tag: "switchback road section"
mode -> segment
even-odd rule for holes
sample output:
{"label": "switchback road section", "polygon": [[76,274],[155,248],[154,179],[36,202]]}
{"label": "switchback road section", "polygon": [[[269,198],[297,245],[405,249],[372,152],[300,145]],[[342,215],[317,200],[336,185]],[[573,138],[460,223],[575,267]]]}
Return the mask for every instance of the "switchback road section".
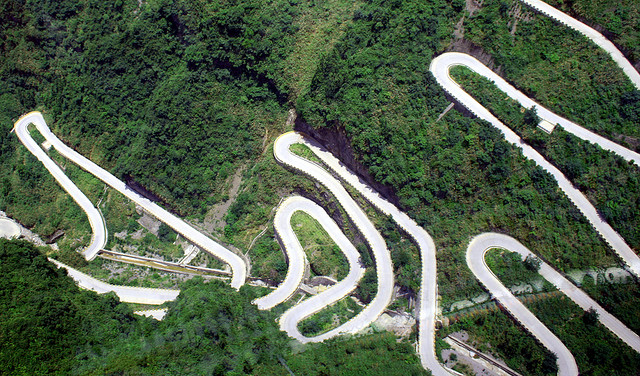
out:
{"label": "switchback road section", "polygon": [[176,216],[129,188],[125,183],[66,145],[51,132],[40,112],[31,112],[21,117],[15,124],[14,129],[20,140],[45,166],[56,179],[61,186],[67,191],[88,215],[94,233],[91,244],[84,252],[86,259],[93,259],[97,253],[106,244],[106,228],[99,212],[87,198],[49,157],[30,136],[27,126],[33,123],[42,135],[59,153],[125,196],[140,206],[156,218],[165,223],[177,232],[218,259],[230,265],[232,272],[231,286],[238,289],[245,283],[247,272],[245,262],[237,255],[200,232]]}
{"label": "switchback road section", "polygon": [[[497,248],[518,253],[524,259],[530,256],[535,256],[529,249],[513,238],[506,235],[494,233],[484,233],[473,238],[467,249],[466,260],[469,267],[483,285],[510,313],[521,325],[536,337],[544,346],[557,355],[558,359],[559,375],[578,375],[578,369],[574,357],[560,340],[538,319],[505,287],[491,270],[486,263],[485,255],[489,250]],[[539,274],[566,295],[584,310],[594,309],[598,314],[599,321],[615,335],[636,351],[640,353],[640,337],[602,307],[590,297],[546,263],[542,261],[540,265]]]}
{"label": "switchback road section", "polygon": [[[476,59],[468,55],[459,53],[445,53],[432,60],[430,69],[438,83],[452,96],[475,115],[488,122],[501,131],[507,141],[520,149],[525,157],[532,160],[546,171],[550,173],[567,196],[583,214],[593,227],[620,257],[636,276],[640,276],[640,259],[626,242],[600,215],[584,194],[574,187],[561,171],[549,162],[533,148],[525,143],[516,133],[504,124],[458,85],[449,75],[450,68],[457,65],[464,65],[494,82],[499,77]],[[522,99],[523,94],[504,81],[501,88],[508,95],[514,99]],[[588,140],[605,148],[604,142],[613,143],[594,134]],[[623,157],[627,156],[635,158],[632,154],[637,154],[615,144]],[[534,102],[525,97],[530,103]]]}

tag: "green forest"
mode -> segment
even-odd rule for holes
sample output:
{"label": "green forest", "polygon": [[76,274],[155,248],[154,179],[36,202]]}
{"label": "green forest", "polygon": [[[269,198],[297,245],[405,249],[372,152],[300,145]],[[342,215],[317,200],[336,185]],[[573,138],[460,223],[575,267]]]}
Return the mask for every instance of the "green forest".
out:
{"label": "green forest", "polygon": [[[328,191],[302,175],[284,168],[273,159],[273,140],[293,128],[310,133],[433,236],[437,249],[438,291],[444,315],[455,301],[470,299],[485,292],[464,262],[469,238],[489,230],[513,236],[560,272],[620,266],[620,260],[544,171],[526,159],[490,125],[469,115],[459,104],[444,113],[451,101],[428,71],[432,57],[447,51],[469,52],[543,106],[627,147],[640,151],[640,94],[606,54],[578,33],[512,0],[469,2],[461,0],[398,1],[364,0],[174,1],[162,0],[74,1],[0,0],[0,157],[0,209],[46,240],[63,231],[58,250],[1,240],[0,317],[0,373],[15,374],[332,374],[425,374],[414,350],[415,331],[407,338],[384,332],[304,346],[291,342],[275,323],[280,311],[262,312],[249,302],[263,291],[244,286],[239,293],[222,283],[174,279],[130,265],[116,276],[106,259],[87,264],[76,251],[88,243],[91,232],[86,216],[10,131],[21,114],[38,109],[60,139],[160,205],[195,224],[225,246],[234,247],[251,259],[251,276],[275,285],[286,276],[287,266],[273,229],[273,209],[282,198],[297,193],[318,202],[332,216],[360,251],[367,273],[353,296],[366,303],[377,293],[373,262],[365,241]],[[533,115],[506,100],[488,83],[461,69],[451,73],[482,103],[566,174],[637,252],[640,247],[638,168],[558,129],[548,136],[532,126]],[[109,232],[108,249],[133,249],[175,260],[182,254],[175,234],[165,226],[154,233],[141,225],[142,216],[131,202],[53,152],[49,153],[105,216]],[[615,366],[592,355],[618,353],[616,360],[635,367],[638,356],[590,321],[567,300],[547,291],[528,303],[558,335],[569,340],[584,374],[604,374]],[[439,339],[456,330],[468,331],[479,348],[502,358],[524,375],[553,373],[552,356],[501,310],[478,310],[438,332]],[[182,292],[161,323],[137,316],[115,297],[79,290],[69,278],[46,261],[44,254],[118,283],[179,287]],[[548,3],[601,30],[634,63],[640,62],[640,4],[636,1],[552,0]],[[410,313],[420,285],[420,254],[403,231],[353,192],[384,237],[391,252],[397,288],[401,295],[390,308]],[[637,332],[640,320],[631,310],[640,302],[640,289],[635,281],[625,284],[583,284],[590,295]],[[307,218],[298,217],[299,235],[312,250],[312,273],[341,277],[347,273],[341,256]],[[352,302],[345,300],[301,323],[307,333],[318,333],[354,313]],[[495,260],[507,285],[535,278],[518,260]],[[203,255],[199,261],[216,268],[221,263]],[[587,342],[589,330],[597,333],[599,341]],[[287,123],[290,109],[298,116]],[[295,150],[308,158],[308,149]],[[131,281],[144,273],[145,281]]]}
{"label": "green forest", "polygon": [[218,280],[204,283],[202,279],[195,278],[184,284],[178,299],[167,304],[171,312],[161,322],[134,315],[129,306],[119,302],[114,294],[101,295],[79,289],[67,274],[53,265],[32,245],[23,241],[8,241],[0,238],[0,267],[3,277],[0,281],[0,320],[0,373],[15,375],[49,374],[54,375],[168,375],[177,373],[187,375],[236,375],[255,374],[288,375],[288,370],[307,375],[370,374],[372,368],[377,373],[426,375],[408,342],[398,342],[391,334],[379,333],[363,336],[351,341],[334,340],[325,345],[310,345],[291,351],[285,334],[278,329],[275,313],[259,310],[251,303],[257,292],[246,286],[238,292]]}

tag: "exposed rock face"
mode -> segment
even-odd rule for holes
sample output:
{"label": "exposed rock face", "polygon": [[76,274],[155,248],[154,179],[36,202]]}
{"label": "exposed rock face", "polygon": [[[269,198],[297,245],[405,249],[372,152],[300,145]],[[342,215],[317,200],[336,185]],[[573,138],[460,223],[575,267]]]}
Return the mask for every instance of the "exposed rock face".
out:
{"label": "exposed rock face", "polygon": [[44,242],[47,244],[51,244],[56,242],[56,240],[57,240],[65,234],[64,230],[58,229]]}
{"label": "exposed rock face", "polygon": [[495,62],[491,54],[490,54],[481,47],[475,44],[471,41],[463,38],[455,40],[447,49],[447,52],[457,52],[469,54],[477,59],[481,62],[502,77],[502,67],[495,67]]}
{"label": "exposed rock face", "polygon": [[354,156],[350,140],[343,127],[339,125],[332,127],[324,127],[314,128],[298,117],[295,122],[294,130],[310,135],[319,142],[351,170],[389,201],[399,207],[399,201],[394,192],[392,187],[381,184],[374,180],[364,165]]}

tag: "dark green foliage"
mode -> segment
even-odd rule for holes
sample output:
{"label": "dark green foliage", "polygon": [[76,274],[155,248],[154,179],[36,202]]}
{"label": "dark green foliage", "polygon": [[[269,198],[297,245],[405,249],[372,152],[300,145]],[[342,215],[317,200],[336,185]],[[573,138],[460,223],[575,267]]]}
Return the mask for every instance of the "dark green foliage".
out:
{"label": "dark green foliage", "polygon": [[177,235],[168,225],[163,222],[159,225],[158,232],[158,238],[163,241],[168,242],[172,242],[176,240]]}
{"label": "dark green foliage", "polygon": [[[0,118],[3,134],[7,134],[16,118],[22,113],[39,108],[43,110],[54,132],[84,155],[155,197],[182,214],[202,214],[203,209],[221,199],[225,181],[241,163],[258,155],[264,133],[284,110],[287,88],[283,86],[281,61],[292,47],[294,28],[290,25],[299,10],[287,1],[248,1],[220,4],[162,1],[140,2],[133,1],[110,3],[94,1],[25,2],[9,1],[3,7],[0,34],[0,75],[4,87],[0,95]],[[0,207],[40,233],[49,234],[60,228],[68,230],[81,224],[83,219],[70,200],[57,191],[47,173],[24,152],[13,135],[0,139],[0,151],[4,165],[0,177],[7,194],[0,197]],[[53,213],[55,221],[44,217],[46,212]]]}
{"label": "dark green foliage", "polygon": [[521,136],[525,142],[531,145],[547,159],[562,171],[575,185],[579,189],[584,192],[601,214],[626,240],[632,247],[637,248],[640,244],[640,202],[637,198],[640,194],[640,169],[612,153],[603,150],[599,147],[577,138],[557,126],[550,136],[539,129],[527,125],[519,105],[511,100],[504,100],[505,95],[490,82],[465,68],[456,68],[451,72],[458,82],[477,100],[491,111],[508,126]]}
{"label": "dark green foliage", "polygon": [[147,375],[164,374],[219,374],[240,375],[253,373],[258,364],[277,363],[277,358],[286,352],[286,337],[275,324],[273,314],[266,311],[260,311],[250,301],[256,297],[247,286],[237,292],[221,281],[212,281],[205,283],[199,278],[195,278],[182,286],[180,297],[176,301],[169,303],[170,311],[154,332],[144,338],[122,344],[103,359],[97,359],[82,365],[83,370],[94,367],[102,373],[109,374],[143,374]]}
{"label": "dark green foliage", "polygon": [[541,264],[541,260],[538,258],[532,255],[528,255],[523,262],[524,266],[529,270],[534,272],[538,272]]}
{"label": "dark green foliage", "polygon": [[256,296],[247,286],[236,292],[220,280],[206,283],[197,278],[185,284],[178,299],[170,304],[171,311],[161,323],[152,325],[150,320],[134,316],[128,306],[120,303],[114,294],[100,295],[87,291],[80,291],[71,279],[49,262],[29,242],[0,240],[0,268],[3,276],[0,280],[0,320],[0,372],[4,374],[69,374],[73,368],[79,374],[201,374],[216,371],[232,374],[248,374],[259,363],[271,363],[286,352],[286,336],[278,328],[271,313],[259,310],[250,302]]}
{"label": "dark green foliage", "polygon": [[375,296],[377,292],[377,276],[375,268],[369,268],[365,271],[364,275],[360,281],[356,290],[357,295],[360,297],[361,301],[365,303],[369,303]]}
{"label": "dark green foliage", "polygon": [[585,324],[589,326],[592,326],[598,323],[599,314],[593,307],[584,312],[584,313],[582,318]]}
{"label": "dark green foliage", "polygon": [[[447,106],[447,99],[428,71],[430,58],[444,46],[431,38],[446,39],[450,32],[445,30],[462,16],[449,9],[445,2],[405,2],[398,3],[369,3],[356,13],[343,38],[321,63],[309,92],[298,101],[298,111],[313,127],[332,127],[345,133],[350,140],[357,161],[366,167],[374,180],[391,188],[400,206],[432,235],[438,250],[439,291],[445,300],[471,296],[479,292],[477,284],[465,265],[465,239],[486,231],[499,231],[513,236],[561,269],[613,262],[606,254],[606,247],[577,210],[557,189],[553,178],[522,158],[518,150],[504,141],[500,132],[485,123],[464,117],[452,110],[438,121],[438,117]],[[413,25],[415,17],[424,18],[424,25],[438,24],[435,35]],[[585,259],[585,251],[594,256]]]}
{"label": "dark green foliage", "polygon": [[358,314],[363,308],[357,304],[349,296],[343,299],[302,320],[298,325],[300,332],[305,336],[312,337],[328,331],[337,327],[338,326],[343,324]]}
{"label": "dark green foliage", "polygon": [[178,300],[169,303],[169,312],[163,321],[159,322],[133,315],[131,309],[113,294],[101,295],[79,289],[64,271],[57,269],[28,242],[0,240],[0,342],[0,374],[31,375],[37,374],[122,375],[282,374],[286,372],[279,360],[286,361],[297,374],[313,374],[319,369],[312,359],[328,357],[324,367],[331,374],[367,374],[366,369],[399,370],[401,363],[412,374],[424,374],[412,346],[405,342],[398,343],[392,334],[381,334],[330,342],[327,351],[324,344],[308,345],[305,353],[291,355],[285,334],[278,329],[273,312],[259,310],[250,302],[257,297],[255,289],[245,286],[237,292],[221,281],[203,282],[202,278],[194,278],[183,285]]}
{"label": "dark green foliage", "polygon": [[602,325],[594,321],[594,315],[584,311],[564,295],[538,300],[526,306],[555,334],[560,338],[574,356],[581,374],[590,375],[604,374],[609,375],[634,375],[640,367],[640,355],[634,351]]}
{"label": "dark green foliage", "polygon": [[640,332],[640,311],[636,309],[640,296],[640,286],[632,281],[626,284],[612,283],[600,281],[595,285],[592,278],[587,280],[586,276],[582,284],[582,289],[597,301],[602,307],[621,321],[636,333]]}
{"label": "dark green foliage", "polygon": [[620,112],[623,117],[631,121],[636,123],[640,123],[640,90],[633,90],[622,95],[620,102]]}
{"label": "dark green foliage", "polygon": [[525,110],[523,118],[525,124],[526,124],[530,125],[534,127],[537,126],[540,121],[540,119],[537,114],[537,111],[535,107],[531,107],[533,108],[527,109]]}
{"label": "dark green foliage", "polygon": [[[420,364],[419,359],[415,356],[412,344],[406,341],[397,341],[395,336],[389,333],[380,333],[349,339],[336,339],[327,341],[321,344],[310,344],[306,345],[303,352],[293,355],[287,359],[287,363],[296,375],[351,375],[355,376],[362,375],[427,375],[431,373],[424,370]],[[395,354],[391,357],[387,357],[386,354]]]}
{"label": "dark green foliage", "polygon": [[[485,256],[486,263],[489,267],[500,279],[503,284],[509,287],[524,282],[530,283],[530,282],[541,278],[538,273],[538,269],[540,264],[540,260],[534,257],[530,259],[528,258],[523,261],[521,254],[500,249],[492,249],[487,252]],[[527,262],[528,259],[532,262]]]}
{"label": "dark green foliage", "polygon": [[111,294],[99,296],[91,292],[79,290],[63,269],[58,269],[36,250],[33,245],[22,241],[9,241],[0,238],[0,323],[0,373],[16,375],[55,374],[68,375],[74,366],[74,358],[81,359],[101,355],[102,351],[118,341],[133,337],[149,324],[144,320],[138,320],[126,304],[121,304],[115,295]]}
{"label": "dark green foliage", "polygon": [[225,229],[225,233],[227,237],[232,237],[234,233],[237,233],[236,223],[242,216],[246,216],[252,209],[249,204],[253,199],[253,196],[248,192],[241,192],[237,197],[233,204],[230,207],[227,215],[225,219],[227,223]]}

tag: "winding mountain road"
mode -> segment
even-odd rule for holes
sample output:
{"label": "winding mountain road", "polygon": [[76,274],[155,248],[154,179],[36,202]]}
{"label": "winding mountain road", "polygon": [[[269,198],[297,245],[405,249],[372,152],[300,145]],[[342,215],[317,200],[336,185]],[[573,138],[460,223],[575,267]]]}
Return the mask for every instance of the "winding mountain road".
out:
{"label": "winding mountain road", "polygon": [[[578,375],[578,369],[574,357],[559,339],[522,304],[500,281],[486,264],[485,255],[489,250],[497,248],[515,252],[522,256],[523,260],[530,256],[535,256],[529,249],[513,238],[506,235],[494,233],[484,233],[473,238],[467,249],[466,260],[468,265],[476,277],[495,298],[529,331],[546,347],[557,355],[560,375]],[[584,310],[595,309],[598,313],[600,322],[623,341],[637,352],[640,352],[640,337],[602,307],[590,297],[578,288],[545,262],[541,262],[539,274],[566,295]]]}
{"label": "winding mountain road", "polygon": [[27,148],[33,154],[42,162],[62,187],[66,190],[88,215],[93,232],[93,238],[91,243],[84,252],[86,259],[93,259],[97,253],[106,243],[106,227],[100,214],[88,199],[49,157],[32,138],[27,128],[29,124],[33,124],[46,140],[63,156],[125,196],[143,208],[153,216],[166,224],[190,241],[208,252],[215,257],[230,265],[233,273],[231,282],[231,286],[238,289],[245,283],[247,272],[245,263],[239,256],[220,245],[185,222],[153,202],[127,187],[125,183],[66,145],[51,132],[40,112],[31,112],[21,117],[15,124],[14,129],[20,140]]}
{"label": "winding mountain road", "polygon": [[107,239],[107,228],[104,220],[101,214],[93,204],[77,187],[66,175],[62,170],[47,154],[30,135],[28,128],[28,124],[34,124],[41,133],[41,129],[49,130],[44,120],[39,112],[31,112],[21,117],[14,125],[14,130],[19,139],[24,145],[44,166],[62,187],[73,199],[87,215],[92,231],[92,235],[90,243],[83,251],[83,256],[90,261],[94,259],[99,251],[106,245]]}
{"label": "winding mountain road", "polygon": [[[479,118],[487,121],[502,132],[506,140],[521,149],[524,155],[540,166],[554,177],[563,191],[585,216],[590,223],[629,267],[636,276],[640,276],[640,259],[620,235],[601,218],[594,207],[581,192],[576,189],[562,173],[501,122],[457,84],[449,74],[451,68],[458,65],[464,66],[494,82],[497,87],[526,108],[535,107],[539,116],[550,123],[559,125],[576,136],[617,154],[626,160],[640,166],[640,155],[559,116],[538,104],[516,89],[476,59],[468,55],[460,53],[445,53],[433,59],[429,69],[443,89]],[[554,335],[504,287],[486,265],[484,257],[486,251],[492,248],[501,248],[516,252],[525,257],[533,253],[514,239],[504,235],[489,233],[485,233],[474,238],[469,245],[467,255],[467,264],[489,292],[505,306],[515,318],[519,321],[548,348],[558,355],[559,375],[578,375],[578,370],[574,358],[561,341]],[[608,313],[587,295],[544,262],[540,269],[540,274],[568,296],[582,308],[586,310],[593,308],[598,312],[600,322],[636,351],[640,351],[640,338],[617,319]],[[640,75],[613,44],[593,29],[561,12],[540,0],[519,0],[527,5],[581,33],[605,50],[623,70],[636,88],[640,88]]]}
{"label": "winding mountain road", "polygon": [[[518,135],[503,123],[460,87],[449,75],[450,68],[457,65],[464,65],[493,81],[497,82],[498,76],[477,60],[469,55],[458,53],[445,53],[433,59],[430,68],[437,82],[452,96],[470,111],[480,118],[487,121],[502,132],[506,140],[520,149],[525,157],[532,160],[546,171],[552,175],[562,190],[583,214],[591,224],[602,237],[629,267],[636,276],[640,276],[640,259],[621,236],[606,222],[602,218],[583,193],[576,189],[563,173],[549,162],[533,148],[525,143]],[[614,149],[610,144],[617,145],[601,137],[585,130],[583,135],[589,141],[615,152],[628,159],[640,161],[635,153],[618,145]],[[525,101],[525,103],[534,103],[517,90],[503,80],[499,87],[513,99]],[[536,105],[546,116],[553,113],[546,113],[544,108]],[[572,123],[574,128],[582,128]]]}
{"label": "winding mountain road", "polygon": [[[317,312],[331,303],[328,299],[334,299],[347,294],[355,288],[356,275],[350,276],[361,269],[351,267],[349,276],[323,293],[310,298],[284,313],[280,320],[281,329],[302,342],[319,342],[343,333],[355,333],[365,328],[379,317],[391,301],[394,285],[393,271],[391,258],[385,242],[363,211],[348,193],[341,183],[322,167],[291,152],[289,147],[296,143],[305,143],[305,139],[299,133],[289,132],[278,137],[274,144],[274,156],[279,163],[302,172],[323,185],[333,194],[354,224],[370,245],[376,265],[376,271],[378,279],[378,290],[374,299],[357,315],[345,323],[334,329],[315,337],[309,338],[301,336],[297,328],[297,323],[305,317]],[[356,261],[352,259],[350,266]],[[349,258],[348,253],[344,254]]]}
{"label": "winding mountain road", "polygon": [[[356,287],[364,272],[360,262],[359,253],[335,222],[331,219],[324,209],[312,201],[300,196],[294,196],[288,198],[281,203],[276,212],[274,220],[274,227],[288,260],[288,270],[284,281],[271,293],[254,301],[259,309],[270,309],[290,298],[297,290],[303,279],[306,265],[308,263],[306,255],[292,227],[291,222],[292,215],[300,210],[307,213],[321,225],[344,254],[349,264],[350,271],[342,283],[350,288],[342,289],[336,289],[331,293],[324,292],[317,295],[322,297],[321,301],[326,306],[326,302],[334,302],[344,297]],[[290,313],[292,322],[296,323],[307,316],[297,316]],[[303,337],[293,329],[289,328],[298,337]],[[300,313],[309,313],[301,309]],[[335,298],[329,297],[335,293]]]}
{"label": "winding mountain road", "polygon": [[457,66],[464,66],[493,82],[498,88],[525,108],[529,109],[535,107],[539,117],[553,124],[559,125],[568,132],[582,139],[598,145],[604,149],[611,151],[628,161],[632,161],[640,167],[640,154],[630,150],[620,145],[558,115],[537,103],[515,88],[501,77],[475,58],[467,54],[454,52],[448,52],[433,59],[430,67],[431,71],[440,85],[477,116],[492,123],[492,114],[485,108],[479,104],[474,104],[475,100],[460,87],[450,75],[450,68]]}
{"label": "winding mountain road", "polygon": [[[319,342],[343,333],[355,333],[372,323],[385,309],[391,300],[394,284],[392,261],[384,240],[338,179],[322,167],[293,153],[288,149],[295,143],[305,144],[333,172],[381,211],[390,217],[414,239],[420,250],[422,266],[422,277],[417,316],[420,323],[418,350],[423,366],[431,370],[434,375],[448,375],[455,372],[440,364],[435,353],[435,323],[437,303],[436,250],[432,237],[404,213],[383,198],[316,142],[298,133],[291,132],[281,135],[274,144],[274,156],[278,162],[306,174],[324,186],[333,194],[354,224],[367,240],[375,258],[378,281],[378,294],[359,314],[339,327],[315,337],[305,337],[296,328],[300,321],[348,295],[356,286],[363,274],[357,251],[322,208],[308,200],[298,197],[289,198],[278,209],[274,223],[290,265],[286,278],[276,290],[254,302],[261,309],[269,309],[288,299],[298,289],[304,272],[306,257],[290,223],[291,215],[298,210],[305,211],[319,221],[343,251],[350,265],[348,276],[324,292],[309,298],[285,312],[280,319],[280,328],[301,342]],[[598,145],[640,165],[640,155],[559,116],[537,104],[471,56],[457,53],[445,53],[433,59],[430,69],[437,81],[446,91],[478,117],[489,122],[503,133],[507,141],[521,149],[524,155],[553,175],[560,187],[636,276],[640,276],[640,260],[620,235],[601,219],[594,207],[571,183],[563,174],[463,90],[449,75],[450,67],[464,65],[495,82],[498,87],[526,108],[535,107],[542,118],[583,139]],[[231,286],[237,289],[244,284],[247,276],[246,265],[241,258],[170,213],[127,187],[123,182],[64,144],[50,131],[40,113],[34,112],[22,116],[13,127],[20,140],[38,159],[87,214],[93,232],[91,241],[82,254],[91,261],[106,244],[107,230],[104,219],[99,211],[31,137],[27,125],[32,124],[59,153],[124,195],[195,244],[231,266],[232,272]],[[507,290],[487,267],[483,257],[489,248],[503,248],[525,256],[532,253],[516,240],[505,235],[486,233],[474,238],[468,246],[467,264],[485,286],[524,326],[557,355],[561,376],[578,374],[575,360],[564,345]],[[600,321],[636,351],[640,351],[640,338],[548,265],[542,263],[540,273],[584,309],[594,308],[598,311]],[[539,0],[519,0],[525,4],[580,32],[610,54],[636,87],[640,89],[640,75],[613,44],[596,31]],[[64,267],[80,286],[99,292],[115,291],[122,301],[149,304],[157,304],[177,298],[178,290],[147,289],[110,285],[52,260],[57,266]]]}
{"label": "winding mountain road", "polygon": [[431,370],[434,375],[449,375],[450,371],[439,362],[435,352],[435,321],[437,309],[437,292],[436,249],[435,244],[429,233],[421,227],[405,213],[401,211],[394,205],[388,201],[351,171],[332,154],[313,139],[299,134],[294,136],[290,133],[288,145],[298,143],[306,146],[329,168],[345,182],[361,194],[365,199],[379,210],[390,217],[408,234],[413,238],[419,249],[421,257],[422,278],[418,304],[418,320],[420,324],[418,351],[422,363],[424,367]]}

